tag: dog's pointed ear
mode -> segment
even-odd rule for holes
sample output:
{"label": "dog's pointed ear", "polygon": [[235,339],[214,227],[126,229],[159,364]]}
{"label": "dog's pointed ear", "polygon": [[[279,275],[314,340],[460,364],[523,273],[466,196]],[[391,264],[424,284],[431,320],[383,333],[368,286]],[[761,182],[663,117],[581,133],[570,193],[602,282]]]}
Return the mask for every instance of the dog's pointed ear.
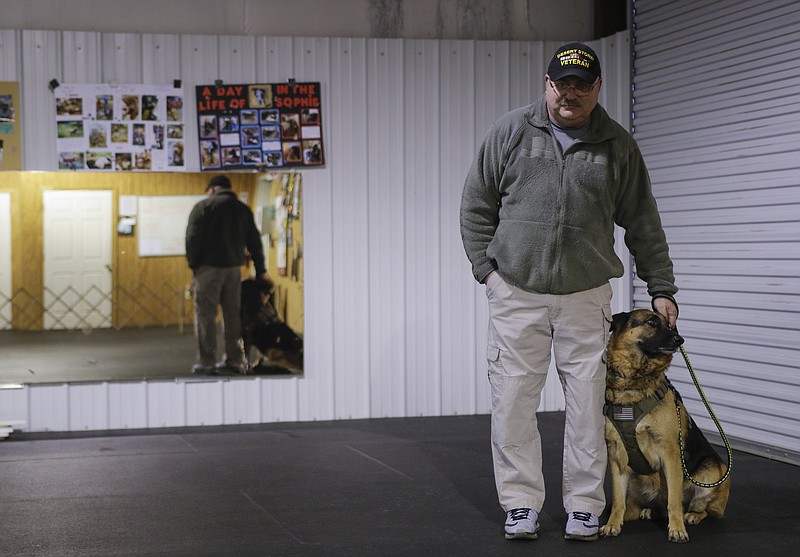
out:
{"label": "dog's pointed ear", "polygon": [[612,321],[610,329],[612,332],[620,329],[624,327],[627,323],[630,317],[631,313],[629,312],[623,312],[612,315]]}

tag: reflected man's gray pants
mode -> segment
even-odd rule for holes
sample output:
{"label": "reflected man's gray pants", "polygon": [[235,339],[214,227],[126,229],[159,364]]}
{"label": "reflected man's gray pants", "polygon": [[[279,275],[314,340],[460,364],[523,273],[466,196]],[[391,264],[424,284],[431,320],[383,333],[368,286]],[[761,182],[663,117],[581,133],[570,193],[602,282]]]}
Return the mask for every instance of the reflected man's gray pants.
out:
{"label": "reflected man's gray pants", "polygon": [[241,294],[241,275],[239,266],[222,268],[207,266],[202,266],[194,271],[193,282],[195,317],[195,334],[198,346],[197,363],[202,366],[213,367],[218,361],[216,357],[217,343],[217,331],[216,318],[219,305],[222,309],[225,350],[224,362],[231,366],[242,366],[244,357],[241,336],[240,298]]}

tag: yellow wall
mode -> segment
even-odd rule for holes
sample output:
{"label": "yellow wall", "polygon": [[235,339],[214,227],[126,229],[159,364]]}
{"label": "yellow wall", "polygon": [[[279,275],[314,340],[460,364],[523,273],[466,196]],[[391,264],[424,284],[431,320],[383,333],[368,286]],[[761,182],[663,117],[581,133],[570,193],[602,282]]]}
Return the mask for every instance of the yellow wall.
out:
{"label": "yellow wall", "polygon": [[[205,194],[205,187],[211,173],[123,173],[63,172],[0,172],[0,191],[10,192],[12,229],[12,295],[14,300],[13,328],[23,330],[38,330],[42,328],[41,305],[43,298],[43,190],[111,190],[113,194],[113,223],[118,221],[119,196],[200,195]],[[114,309],[113,326],[176,324],[182,319],[191,319],[191,300],[186,300],[187,315],[179,316],[178,304],[162,303],[152,292],[158,293],[168,288],[185,293],[191,283],[191,275],[184,256],[138,257],[136,227],[133,235],[127,236],[117,234],[116,229],[108,232],[113,234],[112,278],[114,287]],[[229,173],[234,189],[241,196],[244,192],[252,205],[259,174]],[[132,302],[130,295],[138,296],[140,301],[147,300],[141,308]]]}

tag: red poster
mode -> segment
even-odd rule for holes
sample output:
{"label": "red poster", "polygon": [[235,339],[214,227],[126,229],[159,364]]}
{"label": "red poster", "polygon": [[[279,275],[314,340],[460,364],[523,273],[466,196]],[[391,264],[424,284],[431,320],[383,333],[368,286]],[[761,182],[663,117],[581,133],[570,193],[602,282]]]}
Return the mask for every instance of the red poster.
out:
{"label": "red poster", "polygon": [[204,85],[196,87],[200,157],[202,170],[262,169],[283,167],[316,166],[324,164],[320,88],[320,83],[306,83],[289,82],[272,84]]}

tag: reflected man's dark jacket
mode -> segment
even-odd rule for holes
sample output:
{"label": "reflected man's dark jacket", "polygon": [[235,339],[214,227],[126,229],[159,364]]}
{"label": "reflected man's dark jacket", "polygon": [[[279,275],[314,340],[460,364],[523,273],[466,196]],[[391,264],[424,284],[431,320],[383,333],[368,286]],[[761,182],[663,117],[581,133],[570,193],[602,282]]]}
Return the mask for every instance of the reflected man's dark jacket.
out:
{"label": "reflected man's dark jacket", "polygon": [[249,207],[238,199],[233,191],[223,189],[196,204],[190,214],[186,231],[186,256],[190,269],[195,270],[202,266],[223,267],[236,267],[242,265],[246,248],[254,262],[256,275],[261,277],[265,272],[265,264],[261,236],[255,224],[253,214]]}

